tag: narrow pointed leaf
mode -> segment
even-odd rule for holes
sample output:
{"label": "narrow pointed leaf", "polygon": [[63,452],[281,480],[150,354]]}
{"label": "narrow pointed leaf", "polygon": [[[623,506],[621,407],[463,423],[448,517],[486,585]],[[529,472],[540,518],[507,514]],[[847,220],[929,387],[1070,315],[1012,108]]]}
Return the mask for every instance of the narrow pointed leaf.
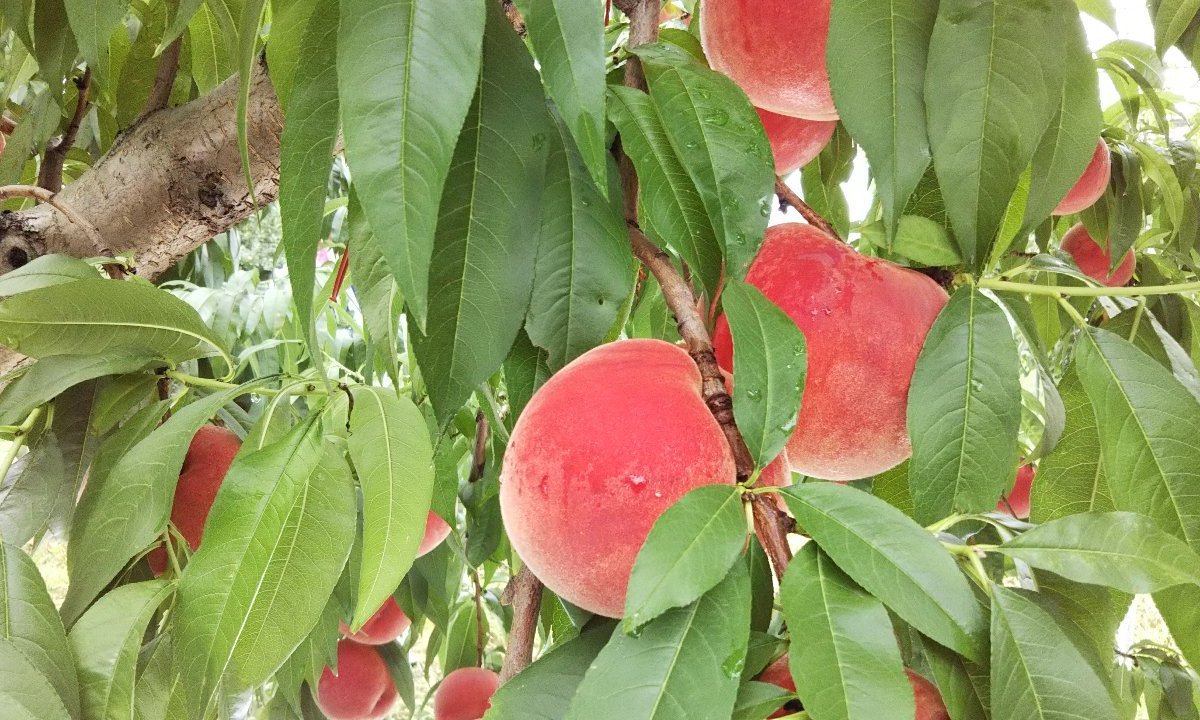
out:
{"label": "narrow pointed leaf", "polygon": [[759,720],[764,717],[768,717],[783,706],[793,696],[791,692],[774,684],[756,681],[747,681],[740,687],[731,720]]}
{"label": "narrow pointed leaf", "polygon": [[1066,412],[1066,422],[1064,432],[1053,452],[1040,463],[1031,494],[1031,520],[1039,524],[1080,512],[1107,511],[1115,509],[1104,471],[1095,413],[1075,370],[1070,369],[1059,388]]}
{"label": "narrow pointed leaf", "polygon": [[9,296],[36,289],[81,280],[96,279],[98,275],[95,267],[81,260],[65,255],[50,254],[38,257],[21,267],[6,273],[0,278],[0,296]]}
{"label": "narrow pointed leaf", "polygon": [[1150,5],[1155,11],[1153,19],[1155,31],[1155,44],[1160,56],[1165,55],[1168,49],[1179,40],[1200,11],[1200,0],[1161,0]]}
{"label": "narrow pointed leaf", "polygon": [[50,401],[71,387],[85,381],[104,376],[125,374],[139,370],[151,363],[143,356],[120,352],[112,354],[90,355],[57,355],[38,360],[21,375],[7,384],[0,393],[0,424],[18,424],[36,407]]}
{"label": "narrow pointed leaf", "polygon": [[484,0],[445,3],[435,0],[342,0],[338,44],[339,93],[348,161],[354,173],[356,190],[419,328],[425,326],[430,265],[440,202],[458,137],[478,84],[484,19]]}
{"label": "narrow pointed leaf", "polygon": [[66,0],[65,7],[68,19],[81,53],[85,61],[100,81],[107,81],[110,67],[109,52],[109,38],[129,10],[130,0]]}

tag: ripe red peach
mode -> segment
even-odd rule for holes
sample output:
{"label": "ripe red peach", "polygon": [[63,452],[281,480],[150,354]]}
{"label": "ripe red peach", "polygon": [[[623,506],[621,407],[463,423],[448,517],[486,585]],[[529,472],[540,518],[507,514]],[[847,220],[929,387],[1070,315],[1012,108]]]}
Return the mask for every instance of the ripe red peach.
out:
{"label": "ripe red peach", "polygon": [[1027,519],[1030,514],[1030,503],[1031,487],[1034,480],[1036,471],[1033,465],[1026,464],[1018,468],[1013,486],[1006,496],[999,501],[996,508],[997,512],[1010,513],[1018,519]]}
{"label": "ripe red peach", "polygon": [[780,114],[813,120],[833,120],[837,118],[826,67],[826,45],[830,22],[831,0],[703,0],[701,7],[701,39],[707,57],[712,67],[728,76],[744,90],[753,105]]}
{"label": "ripe red peach", "polygon": [[[784,655],[773,662],[763,670],[757,679],[763,682],[773,684],[791,692],[796,692],[796,686],[791,674],[788,662],[788,656]],[[768,719],[784,717],[797,711],[785,706],[768,717]]]}
{"label": "ripe red peach", "polygon": [[1111,157],[1106,142],[1101,138],[1098,143],[1092,158],[1082,176],[1054,210],[1054,215],[1066,215],[1080,212],[1096,203],[1103,195],[1109,183],[1111,175]]}
{"label": "ripe red peach", "polygon": [[[171,521],[194,552],[201,540],[205,522],[221,484],[240,447],[240,439],[230,430],[206,423],[194,435],[187,451],[176,488],[171,515]],[[161,575],[167,567],[167,557],[165,549],[160,547],[148,554],[148,562],[155,576]]]}
{"label": "ripe red peach", "polygon": [[[928,277],[883,260],[865,257],[807,224],[785,224],[768,228],[765,240],[746,278],[789,315],[806,336],[808,371],[797,426],[786,447],[792,471],[827,480],[846,481],[872,476],[899,464],[912,453],[906,427],[907,398],[912,375],[927,332],[949,299],[944,290]],[[720,317],[713,340],[721,366],[732,367],[732,341],[727,321]]]}
{"label": "ripe red peach", "polygon": [[1100,284],[1111,287],[1124,286],[1132,279],[1135,267],[1135,258],[1132,249],[1128,252],[1116,269],[1110,272],[1112,256],[1107,240],[1103,247],[1092,237],[1083,224],[1078,224],[1069,230],[1064,237],[1061,246],[1062,250],[1070,255],[1082,272]]}
{"label": "ripe red peach", "polygon": [[337,673],[327,666],[318,682],[316,701],[321,711],[331,720],[380,720],[388,715],[398,698],[398,693],[384,661],[374,648],[347,640],[340,640],[337,647]]}
{"label": "ripe red peach", "polygon": [[484,668],[470,667],[455,670],[446,676],[438,688],[434,698],[434,720],[480,720],[490,707],[490,701],[499,686],[499,678],[497,674]]}
{"label": "ripe red peach", "polygon": [[427,516],[427,523],[424,535],[417,551],[416,557],[420,557],[428,553],[438,546],[449,536],[451,529],[449,525],[439,516],[435,512],[430,511]]}
{"label": "ripe red peach", "polygon": [[514,549],[546,586],[577,606],[604,616],[621,617],[633,562],[659,515],[695,486],[735,482],[734,461],[722,431],[702,399],[700,374],[686,351],[662,340],[636,339],[606,344],[585,353],[554,375],[532,398],[514,428],[502,467],[500,499],[504,524]]}
{"label": "ripe red peach", "polygon": [[756,108],[771,146],[777,175],[785,175],[806,165],[820,154],[830,141],[837,126],[837,121],[816,121],[790,117]]}
{"label": "ripe red peach", "polygon": [[[916,710],[914,720],[951,720],[937,688],[927,680],[910,669],[905,667],[905,672],[913,689],[915,706]],[[760,681],[770,683],[795,693],[796,687],[790,672],[787,655],[770,664],[758,677]],[[784,708],[769,717],[771,718],[783,717],[795,711]]]}
{"label": "ripe red peach", "polygon": [[365,622],[358,632],[352,634],[349,627],[345,623],[341,623],[341,631],[344,637],[358,643],[368,645],[381,645],[392,642],[406,631],[411,626],[411,620],[401,609],[393,597],[389,597],[375,614]]}

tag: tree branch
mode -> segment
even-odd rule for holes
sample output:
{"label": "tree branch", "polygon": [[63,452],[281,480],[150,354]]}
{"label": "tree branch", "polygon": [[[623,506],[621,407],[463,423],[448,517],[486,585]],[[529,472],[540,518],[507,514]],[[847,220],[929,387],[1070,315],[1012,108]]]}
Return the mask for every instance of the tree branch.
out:
{"label": "tree branch", "polygon": [[83,120],[88,110],[92,77],[92,69],[87,67],[82,78],[75,80],[77,91],[77,102],[74,114],[63,135],[48,146],[44,154],[38,182],[39,186],[53,193],[59,192],[62,188],[62,174],[67,154],[74,144]]}
{"label": "tree branch", "polygon": [[167,107],[174,85],[178,71],[182,41],[182,35],[165,48],[160,57],[153,86],[142,114],[144,117]]}
{"label": "tree branch", "polygon": [[818,213],[787,185],[782,178],[777,178],[775,188],[777,194],[783,206],[789,206],[796,209],[808,223],[821,230],[833,238],[842,241],[841,237],[831,223]]}
{"label": "tree branch", "polygon": [[505,683],[531,663],[540,607],[543,585],[526,565],[511,579],[502,596],[501,603],[513,606],[513,620],[508,637],[505,655],[500,675],[500,684]]}

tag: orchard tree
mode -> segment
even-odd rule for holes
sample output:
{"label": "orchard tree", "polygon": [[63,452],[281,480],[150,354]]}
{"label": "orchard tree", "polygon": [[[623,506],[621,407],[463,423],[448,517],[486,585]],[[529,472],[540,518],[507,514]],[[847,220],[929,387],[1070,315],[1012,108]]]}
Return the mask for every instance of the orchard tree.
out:
{"label": "orchard tree", "polygon": [[[207,720],[214,718],[377,720],[400,710],[439,720],[802,720],[1103,720],[1200,717],[1200,187],[1191,99],[1168,92],[1162,58],[1170,50],[1200,64],[1200,2],[1148,0],[1156,47],[1121,39],[1092,52],[1084,22],[1118,22],[1105,0],[474,0],[9,0],[0,3],[4,146],[0,169],[0,336],[5,374],[0,407],[0,718],[19,720]],[[1117,631],[1137,595],[1151,595],[1174,641],[1117,644]],[[66,541],[67,590],[56,602],[29,553],[45,541]],[[870,175],[870,207],[852,214],[846,193],[856,169]],[[1102,78],[1118,100],[1102,107]]]}

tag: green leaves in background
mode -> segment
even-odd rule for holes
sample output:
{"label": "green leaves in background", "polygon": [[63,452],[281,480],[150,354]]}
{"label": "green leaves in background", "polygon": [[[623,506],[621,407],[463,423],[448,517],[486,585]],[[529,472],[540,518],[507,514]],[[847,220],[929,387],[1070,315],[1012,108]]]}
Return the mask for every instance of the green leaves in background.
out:
{"label": "green leaves in background", "polygon": [[846,718],[850,720],[874,720],[890,716],[907,717],[915,711],[912,688],[904,674],[904,666],[888,614],[883,604],[856,585],[813,543],[808,543],[791,561],[780,589],[780,601],[790,634],[796,640],[790,644],[789,666],[800,698],[809,714],[816,718]]}
{"label": "green leaves in background", "polygon": [[800,408],[807,369],[807,349],[805,337],[792,319],[757,289],[743,282],[731,279],[723,290],[722,303],[734,341],[734,365],[733,400],[738,426],[758,467],[765,468],[783,450],[795,427]]}
{"label": "green leaves in background", "polygon": [[1155,33],[1155,44],[1160,56],[1165,55],[1168,49],[1179,40],[1200,11],[1200,0],[1160,0],[1152,4],[1156,6],[1153,18]]}
{"label": "green leaves in background", "polygon": [[638,555],[631,574],[626,596],[624,629],[634,632],[669,609],[691,604],[724,579],[741,553],[746,541],[746,522],[742,507],[742,494],[733,485],[708,485],[693,489],[658,517]]}
{"label": "green leaves in background", "polygon": [[866,152],[878,190],[888,237],[894,232],[899,217],[930,163],[930,152],[925,120],[925,78],[930,38],[937,15],[937,4],[921,0],[842,0],[832,4],[826,55],[837,60],[828,64],[831,87],[841,121]]}
{"label": "green leaves in background", "polygon": [[130,0],[65,0],[65,9],[70,26],[84,60],[102,83],[108,79],[110,65],[109,58],[109,38],[129,10]]}
{"label": "green leaves in background", "polygon": [[[482,79],[456,148],[439,215],[430,282],[427,331],[413,330],[413,347],[439,421],[445,422],[480,384],[501,366],[525,320],[533,284],[548,129],[544,98],[530,56],[497,5],[488,3]],[[366,194],[361,197],[370,217],[372,211]],[[374,227],[387,255],[387,241]],[[414,299],[405,291],[410,310]]]}
{"label": "green leaves in background", "polygon": [[1075,369],[1070,369],[1058,388],[1066,410],[1066,422],[1064,432],[1055,450],[1039,464],[1031,493],[1031,521],[1041,523],[1081,512],[1113,510],[1114,505],[1105,475],[1095,413]]}
{"label": "green leaves in background", "polygon": [[484,18],[484,0],[466,0],[449,4],[436,0],[341,0],[337,66],[346,155],[355,175],[355,188],[418,328],[426,327],[430,263],[434,250],[438,211],[457,140],[478,85]]}
{"label": "green leaves in background", "polygon": [[566,720],[592,720],[596,718],[621,718],[625,720],[728,720],[737,696],[739,669],[745,659],[749,633],[750,595],[746,564],[736,562],[728,577],[690,606],[671,610],[646,625],[637,637],[615,632],[588,669],[566,715]]}
{"label": "green leaves in background", "polygon": [[46,287],[15,295],[0,303],[0,344],[35,358],[71,354],[144,354],[147,359],[161,359],[178,362],[219,353],[228,358],[220,343],[193,308],[169,293],[136,281],[122,282],[93,278]]}
{"label": "green leaves in background", "polygon": [[1003,221],[1008,203],[1060,104],[1065,51],[1062,38],[1069,35],[1069,25],[1079,16],[1071,0],[942,0],[930,42],[925,89],[929,135],[936,173],[963,257],[969,266],[979,268],[985,261]]}
{"label": "green leaves in background", "polygon": [[349,454],[362,489],[363,503],[363,537],[357,599],[352,626],[356,631],[390,597],[411,566],[425,529],[434,483],[433,451],[424,417],[408,397],[399,397],[392,389],[357,387],[352,392],[355,402],[350,418]]}
{"label": "green leaves in background", "polygon": [[629,249],[628,231],[622,219],[606,199],[588,171],[563,118],[552,112],[545,185],[542,195],[542,214],[532,297],[525,327],[532,342],[548,351],[550,366],[557,369],[603,341],[617,319],[623,301],[630,294],[635,272]]}
{"label": "green leaves in background", "polygon": [[993,509],[1002,492],[1008,489],[1017,461],[1021,406],[1020,369],[1016,343],[1004,311],[991,299],[973,287],[960,288],[929,330],[910,386],[907,423],[913,449],[909,479],[918,523],[929,523],[957,512],[983,512]]}
{"label": "green leaves in background", "polygon": [[931,534],[901,512],[880,499],[853,488],[832,483],[806,483],[783,489],[781,493],[800,526],[844,572],[903,619],[929,637],[971,659],[981,660],[985,654],[986,618],[967,582],[952,558]]}

